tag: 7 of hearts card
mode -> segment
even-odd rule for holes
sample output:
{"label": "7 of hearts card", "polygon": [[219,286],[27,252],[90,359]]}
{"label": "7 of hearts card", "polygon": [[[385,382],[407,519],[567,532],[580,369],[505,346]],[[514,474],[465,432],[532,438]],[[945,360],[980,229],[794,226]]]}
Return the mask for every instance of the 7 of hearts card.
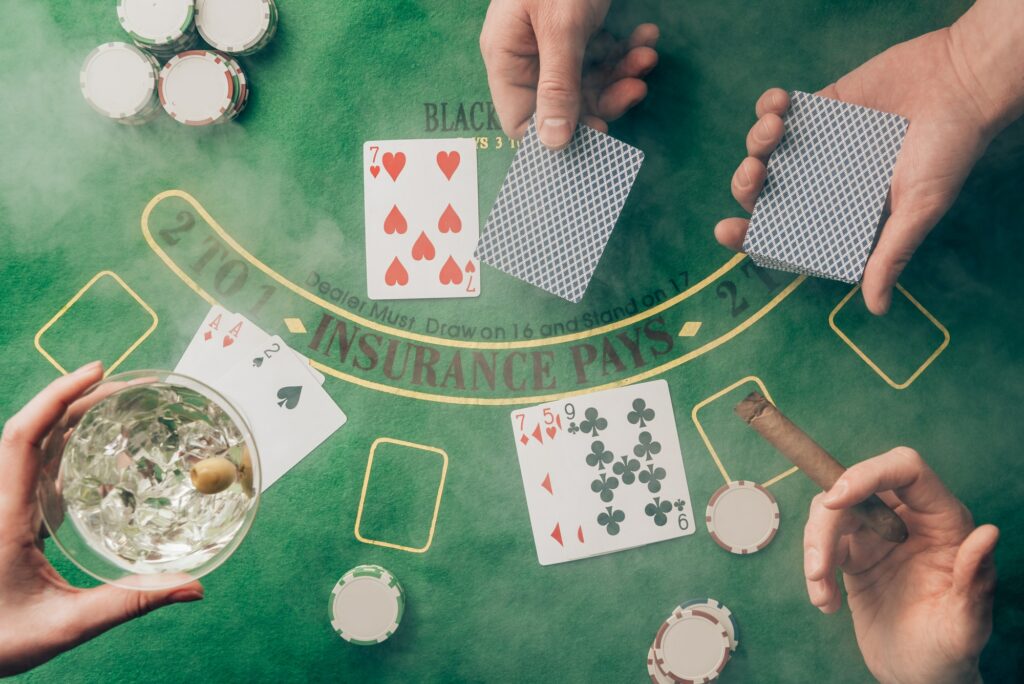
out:
{"label": "7 of hearts card", "polygon": [[476,142],[472,138],[369,141],[363,147],[364,204],[367,289],[369,298],[378,300],[477,297],[480,292],[479,262],[474,255],[479,236]]}

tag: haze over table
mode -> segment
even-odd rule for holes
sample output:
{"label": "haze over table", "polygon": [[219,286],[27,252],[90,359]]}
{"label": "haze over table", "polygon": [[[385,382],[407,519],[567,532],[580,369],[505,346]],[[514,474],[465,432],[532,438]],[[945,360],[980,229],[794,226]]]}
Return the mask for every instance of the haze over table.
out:
{"label": "haze over table", "polygon": [[[954,207],[911,262],[901,282],[951,333],[951,343],[907,389],[892,389],[829,328],[828,316],[850,288],[812,280],[764,280],[741,261],[686,299],[626,328],[524,348],[481,348],[482,343],[535,343],[540,336],[574,335],[648,311],[713,274],[733,257],[711,235],[715,221],[736,211],[728,187],[758,95],[771,84],[812,92],[891,44],[951,22],[967,2],[699,2],[676,6],[650,0],[614,3],[609,24],[621,34],[643,19],[659,21],[663,36],[647,102],[612,126],[612,135],[646,152],[644,165],[583,302],[573,306],[483,265],[480,298],[423,302],[366,303],[360,160],[365,140],[478,136],[480,219],[486,219],[513,152],[487,115],[489,95],[477,45],[484,1],[282,2],[279,33],[265,50],[243,61],[254,92],[238,122],[198,132],[165,118],[138,129],[109,124],[89,109],[77,89],[78,68],[90,48],[121,36],[112,3],[48,2],[5,5],[9,33],[0,47],[0,226],[2,418],[11,415],[57,373],[33,346],[33,336],[94,274],[112,269],[159,314],[159,325],[121,368],[172,367],[209,306],[170,265],[228,308],[238,310],[326,368],[326,389],[346,411],[350,422],[267,491],[250,534],[230,561],[207,578],[204,602],[160,610],[54,660],[23,681],[222,680],[501,681],[627,682],[644,678],[644,659],[660,621],[685,598],[712,596],[731,608],[744,640],[727,668],[735,681],[868,681],[847,614],[823,616],[807,602],[801,572],[801,530],[815,485],[794,475],[769,486],[780,506],[781,530],[768,548],[746,558],[720,550],[699,521],[695,535],[631,551],[542,569],[536,561],[508,416],[529,397],[586,390],[651,371],[669,382],[692,501],[697,510],[724,482],[691,416],[693,406],[745,377],[756,376],[783,410],[846,465],[905,442],[919,450],[976,517],[1002,527],[994,635],[981,660],[987,681],[1009,681],[1020,668],[1022,481],[1018,461],[1024,386],[1018,351],[1024,343],[1018,260],[1024,130],[1018,123],[993,142]],[[352,532],[370,445],[381,436],[444,449],[450,460],[432,546],[422,555],[358,542]],[[409,599],[400,630],[383,645],[357,650],[330,630],[326,599],[342,572],[359,563],[379,563],[397,575]],[[54,327],[41,341],[67,368],[99,355],[116,359],[150,319],[107,277]],[[898,294],[889,318],[871,318],[854,296],[836,322],[896,379],[908,376],[935,347],[936,328]],[[789,467],[730,413],[751,383],[700,409],[699,421],[731,476],[764,482]],[[153,209],[153,245],[143,235],[140,215],[154,196],[171,189],[187,191],[264,270],[211,230],[193,208],[193,229],[161,236],[190,204],[172,196]],[[390,496],[434,502],[438,478],[390,479]],[[88,582],[52,549],[49,557],[74,583]],[[355,343],[342,361],[337,324]],[[392,341],[397,346],[392,379],[382,371]],[[398,330],[376,330],[331,308]],[[362,340],[380,356],[372,370],[360,344]],[[318,349],[310,347],[324,315],[329,318]],[[297,318],[308,332],[291,333],[283,318]],[[718,345],[657,372],[717,339]],[[450,370],[457,350],[463,375]]]}

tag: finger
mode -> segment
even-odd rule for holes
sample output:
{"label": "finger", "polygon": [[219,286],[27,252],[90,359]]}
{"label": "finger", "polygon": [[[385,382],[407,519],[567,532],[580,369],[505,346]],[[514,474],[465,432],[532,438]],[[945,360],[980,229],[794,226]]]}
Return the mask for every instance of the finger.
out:
{"label": "finger", "polygon": [[924,513],[938,513],[961,509],[962,505],[950,492],[917,452],[907,447],[898,447],[886,453],[855,464],[844,473],[827,493],[823,501],[824,505],[833,509],[846,508],[869,497],[873,493],[893,490],[900,500],[912,510]]}
{"label": "finger", "polygon": [[613,121],[619,118],[627,111],[638,104],[647,96],[647,86],[644,81],[634,78],[626,78],[615,82],[603,91],[598,100],[596,113],[601,118],[607,121]]}
{"label": "finger", "polygon": [[999,537],[999,529],[992,525],[982,525],[971,532],[961,544],[956,556],[953,569],[953,589],[973,601],[990,600],[995,587],[995,577],[994,553]]}
{"label": "finger", "polygon": [[809,580],[821,580],[834,575],[836,568],[846,562],[847,545],[840,543],[843,536],[855,532],[861,525],[848,511],[830,509],[823,504],[824,494],[819,494],[812,499],[808,519],[804,531],[804,567],[805,577]]}
{"label": "finger", "polygon": [[790,104],[788,92],[780,88],[771,88],[763,93],[756,102],[755,111],[758,119],[770,113],[776,114],[781,117],[788,109]]}
{"label": "finger", "polygon": [[5,490],[0,496],[0,500],[7,498],[16,505],[32,504],[41,461],[36,451],[41,448],[43,441],[62,418],[69,407],[89,386],[101,379],[103,371],[100,362],[96,361],[54,381],[5,423],[0,441],[0,480]]}
{"label": "finger", "polygon": [[608,80],[612,82],[627,78],[642,78],[652,71],[658,62],[658,54],[654,49],[647,47],[638,47],[632,49],[617,63]]}
{"label": "finger", "polygon": [[630,48],[644,47],[655,48],[660,36],[660,31],[657,25],[650,23],[644,23],[637,26],[632,33],[629,39],[628,44]]}
{"label": "finger", "polygon": [[521,138],[536,108],[536,81],[537,77],[536,56],[532,43],[533,31],[529,16],[520,8],[511,8],[508,3],[495,3],[490,4],[480,35],[480,50],[485,66],[492,100],[503,130],[509,136],[517,139]]}
{"label": "finger", "polygon": [[204,597],[204,588],[199,582],[194,581],[185,585],[166,590],[152,591],[141,591],[108,585],[104,585],[76,593],[67,612],[67,626],[63,636],[67,642],[66,649],[82,643],[116,626],[142,616],[154,610],[171,604],[198,601]]}
{"label": "finger", "polygon": [[742,218],[728,218],[722,220],[715,226],[714,233],[715,237],[720,244],[735,251],[741,251],[747,230],[749,226],[749,220]]}
{"label": "finger", "polygon": [[842,599],[836,578],[833,573],[833,575],[820,580],[805,580],[809,599],[812,604],[819,609],[822,613],[829,614],[835,613],[841,606]]}
{"label": "finger", "polygon": [[537,34],[540,62],[540,68],[537,89],[537,122],[539,140],[549,148],[559,149],[568,145],[580,116],[582,60],[587,36],[580,27],[560,20],[553,20],[546,23],[539,22],[540,29]]}
{"label": "finger", "polygon": [[740,164],[733,176],[731,186],[733,196],[742,207],[748,212],[752,212],[757,197],[763,187],[766,174],[766,168],[764,163],[754,157],[747,157]]}
{"label": "finger", "polygon": [[784,128],[782,120],[777,114],[769,113],[763,116],[751,127],[746,139],[747,154],[758,159],[767,164],[768,158],[778,145],[784,133]]}
{"label": "finger", "polygon": [[935,223],[930,215],[908,215],[898,211],[889,216],[882,228],[878,243],[867,262],[862,283],[862,290],[866,305],[871,312],[877,315],[881,315],[887,312],[891,304],[892,290],[909,260]]}
{"label": "finger", "polygon": [[584,115],[583,119],[583,123],[588,126],[604,133],[608,133],[608,124],[602,119],[592,115]]}

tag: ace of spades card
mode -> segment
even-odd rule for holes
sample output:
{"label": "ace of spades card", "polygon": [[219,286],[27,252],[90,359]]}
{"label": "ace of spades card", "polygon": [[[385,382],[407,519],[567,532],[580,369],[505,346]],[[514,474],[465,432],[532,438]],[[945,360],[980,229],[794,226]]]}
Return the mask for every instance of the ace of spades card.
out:
{"label": "ace of spades card", "polygon": [[664,379],[548,403],[512,412],[511,418],[539,563],[545,565],[605,554],[694,533],[695,524],[668,386]]}
{"label": "ace of spades card", "polygon": [[476,142],[471,138],[370,141],[363,145],[363,162],[367,289],[369,298],[377,300],[477,297],[480,292],[479,262],[474,255],[479,236]]}

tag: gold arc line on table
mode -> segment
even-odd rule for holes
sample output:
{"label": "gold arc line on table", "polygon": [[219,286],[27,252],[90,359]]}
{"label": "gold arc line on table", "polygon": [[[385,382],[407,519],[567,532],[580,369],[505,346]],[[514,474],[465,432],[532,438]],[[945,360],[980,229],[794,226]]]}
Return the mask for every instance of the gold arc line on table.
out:
{"label": "gold arc line on table", "polygon": [[887,374],[839,328],[835,321],[836,316],[860,288],[860,285],[854,286],[848,294],[837,304],[828,317],[829,326],[869,367],[894,389],[898,390],[907,389],[923,372],[945,349],[950,343],[950,334],[947,328],[939,321],[904,288],[901,284],[897,283],[895,287],[943,334],[943,341],[920,366],[903,383],[897,383]]}
{"label": "gold arc line on table", "polygon": [[[370,450],[355,521],[354,532],[356,539],[364,543],[416,553],[425,553],[431,545],[435,531],[449,460],[447,453],[442,449],[391,438],[379,437],[372,444]],[[380,444],[392,444],[409,448],[415,450],[439,454],[442,459],[442,468],[431,522],[427,540],[423,547],[416,548],[364,537],[360,531],[360,526],[374,458],[376,450]]]}
{"label": "gold arc line on table", "polygon": [[282,286],[292,291],[312,303],[354,323],[387,335],[433,345],[473,349],[518,349],[556,345],[588,338],[623,328],[661,313],[705,288],[741,263],[746,255],[742,253],[735,254],[715,271],[682,292],[651,308],[627,318],[589,330],[559,336],[507,342],[478,342],[450,339],[410,332],[381,324],[353,313],[321,298],[282,276],[245,249],[219,225],[198,201],[187,192],[180,190],[169,190],[156,195],[145,207],[141,220],[141,228],[144,236],[153,251],[189,286],[212,305],[214,299],[176,265],[152,237],[148,219],[157,204],[169,197],[177,197],[189,203],[217,235],[247,261]]}
{"label": "gold arc line on table", "polygon": [[34,338],[34,345],[38,352],[62,374],[67,375],[68,371],[50,354],[42,347],[41,338],[46,331],[70,310],[73,305],[99,280],[104,277],[110,277],[126,291],[150,316],[152,321],[148,329],[118,358],[104,371],[104,378],[112,372],[140,345],[145,341],[158,325],[159,319],[155,311],[118,275],[114,271],[105,270],[97,273],[48,321],[37,332]]}
{"label": "gold arc line on table", "polygon": [[[490,406],[524,405],[583,395],[592,392],[624,386],[650,378],[683,364],[729,341],[759,320],[793,292],[807,279],[801,274],[754,314],[726,333],[677,358],[648,370],[616,381],[572,391],[529,396],[492,398],[482,397],[465,397],[431,393],[395,387],[357,377],[314,360],[309,364],[326,374],[364,388],[407,398],[448,404]],[[170,190],[159,194],[148,203],[142,215],[142,232],[151,248],[184,283],[211,306],[218,304],[217,300],[191,279],[156,243],[149,230],[148,219],[154,207],[166,197],[175,196],[186,200],[197,210],[207,223],[233,247],[237,245],[196,200],[182,190]],[[243,249],[237,246],[237,251],[272,278],[311,302],[353,320],[353,315],[311,294],[279,275]],[[746,256],[740,253],[709,277],[717,277],[733,267]],[[546,338],[540,343],[553,344],[560,340],[588,337],[593,331],[555,338]],[[410,339],[435,339],[430,337],[396,331],[395,336]],[[393,329],[371,322],[374,330],[385,331]],[[443,340],[449,346],[466,346],[466,343]],[[517,343],[489,343],[503,349]],[[692,286],[683,295],[695,290]]]}
{"label": "gold arc line on table", "polygon": [[[764,396],[772,405],[776,404],[761,379],[752,375],[741,379],[708,397],[694,406],[691,413],[691,417],[704,443],[726,484],[732,481],[711,441],[698,418],[698,414],[701,409],[744,384],[751,382],[757,385]],[[764,482],[762,486],[767,488],[797,471],[797,467],[793,466]]]}

